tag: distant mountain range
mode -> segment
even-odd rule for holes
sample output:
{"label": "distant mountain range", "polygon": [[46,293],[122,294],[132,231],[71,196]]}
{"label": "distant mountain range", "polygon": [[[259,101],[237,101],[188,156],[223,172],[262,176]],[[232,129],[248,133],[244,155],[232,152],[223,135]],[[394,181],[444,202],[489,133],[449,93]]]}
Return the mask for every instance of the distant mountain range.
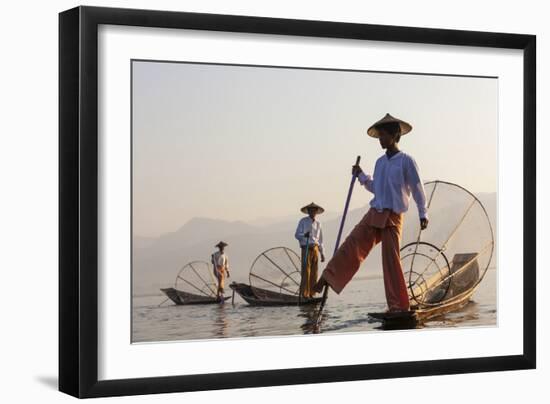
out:
{"label": "distant mountain range", "polygon": [[[209,261],[210,254],[216,250],[215,245],[218,241],[223,240],[228,243],[227,252],[229,257],[232,277],[228,280],[248,282],[248,274],[252,261],[263,251],[271,247],[285,246],[299,252],[298,241],[293,237],[300,215],[277,220],[259,219],[253,224],[240,221],[228,221],[205,218],[193,218],[174,232],[164,234],[156,238],[133,236],[133,291],[135,295],[157,293],[161,287],[173,286],[176,274],[187,262],[198,260]],[[440,198],[439,203],[435,197],[430,210],[430,226],[421,236],[437,245],[443,243],[454,226],[461,218],[470,202],[460,200],[456,201]],[[450,242],[457,251],[474,250],[485,238],[482,211],[475,205],[460,229]],[[318,216],[323,226],[327,261],[332,254],[341,216],[332,214]],[[418,218],[415,204],[411,201],[411,207],[406,215],[401,244],[416,240]],[[361,277],[381,275],[380,251],[374,251],[363,264],[368,270],[362,270],[357,274]],[[490,218],[493,230],[496,222],[496,193],[485,193],[476,195],[485,207]],[[342,241],[368,210],[368,205],[348,212]]]}

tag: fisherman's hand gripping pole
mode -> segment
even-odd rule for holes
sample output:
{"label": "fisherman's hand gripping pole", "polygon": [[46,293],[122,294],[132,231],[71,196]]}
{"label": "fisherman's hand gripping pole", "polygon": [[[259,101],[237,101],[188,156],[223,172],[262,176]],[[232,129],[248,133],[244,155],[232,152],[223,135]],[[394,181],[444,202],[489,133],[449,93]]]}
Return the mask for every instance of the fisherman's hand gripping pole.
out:
{"label": "fisherman's hand gripping pole", "polygon": [[[333,256],[338,249],[349,206],[355,181],[358,175],[357,170],[354,170],[351,180],[345,204],[344,210],[341,221],[335,245],[334,252]],[[319,309],[315,325],[314,332],[319,332],[319,328],[323,310],[328,296],[328,284],[325,284],[323,292],[322,300]],[[355,166],[359,166],[361,156],[357,156]]]}

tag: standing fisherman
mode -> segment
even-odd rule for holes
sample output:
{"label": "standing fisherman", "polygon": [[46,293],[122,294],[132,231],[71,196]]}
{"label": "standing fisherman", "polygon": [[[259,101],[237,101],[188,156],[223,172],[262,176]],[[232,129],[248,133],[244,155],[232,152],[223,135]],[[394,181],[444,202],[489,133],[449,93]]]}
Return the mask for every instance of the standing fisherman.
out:
{"label": "standing fisherman", "polygon": [[379,139],[380,145],[387,152],[376,161],[373,177],[364,173],[359,165],[352,166],[352,173],[357,176],[361,185],[374,194],[369,211],[355,227],[328,263],[315,289],[319,292],[327,283],[338,295],[358,270],[360,265],[377,243],[382,242],[382,259],[385,293],[389,311],[394,312],[410,310],[408,295],[400,259],[400,243],[403,215],[407,211],[411,192],[419,212],[421,230],[426,229],[428,222],[425,193],[415,160],[409,155],[399,150],[398,145],[400,137],[413,130],[410,124],[386,114],[386,116],[370,127],[367,132],[369,136]]}
{"label": "standing fisherman", "polygon": [[230,277],[228,259],[227,255],[224,253],[224,249],[228,244],[222,241],[220,241],[216,246],[220,250],[211,255],[211,259],[213,266],[214,270],[214,274],[216,277],[218,282],[217,295],[217,299],[223,302],[224,298],[224,286],[225,276]]}
{"label": "standing fisherman", "polygon": [[316,215],[324,212],[324,209],[313,202],[301,208],[301,212],[308,215],[300,220],[295,233],[295,238],[300,242],[302,261],[302,274],[300,288],[300,296],[306,298],[311,298],[315,295],[314,287],[317,282],[318,274],[318,256],[320,252],[321,262],[325,262],[323,243],[323,236],[321,224],[316,218]]}

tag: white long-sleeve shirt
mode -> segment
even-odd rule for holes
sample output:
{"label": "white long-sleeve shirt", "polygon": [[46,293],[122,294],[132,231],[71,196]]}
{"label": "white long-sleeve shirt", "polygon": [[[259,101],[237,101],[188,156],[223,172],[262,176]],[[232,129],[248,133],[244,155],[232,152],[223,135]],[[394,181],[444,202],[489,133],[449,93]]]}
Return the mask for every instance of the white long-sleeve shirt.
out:
{"label": "white long-sleeve shirt", "polygon": [[400,151],[390,158],[385,154],[379,158],[376,162],[373,176],[361,172],[358,177],[359,182],[368,190],[374,194],[374,198],[370,202],[370,206],[380,211],[387,208],[397,213],[402,213],[407,211],[411,192],[417,206],[420,218],[427,218],[426,198],[424,188],[419,175],[418,167],[414,159],[409,155]]}
{"label": "white long-sleeve shirt", "polygon": [[[301,247],[305,247],[307,243],[311,246],[317,245],[321,254],[324,254],[323,235],[321,223],[317,220],[313,221],[308,215],[299,221],[295,234],[295,238],[299,241]],[[309,232],[310,233],[309,238],[309,243],[304,235]]]}
{"label": "white long-sleeve shirt", "polygon": [[212,254],[212,263],[216,271],[218,267],[223,267],[224,271],[229,269],[228,258],[226,254],[219,251],[218,251]]}

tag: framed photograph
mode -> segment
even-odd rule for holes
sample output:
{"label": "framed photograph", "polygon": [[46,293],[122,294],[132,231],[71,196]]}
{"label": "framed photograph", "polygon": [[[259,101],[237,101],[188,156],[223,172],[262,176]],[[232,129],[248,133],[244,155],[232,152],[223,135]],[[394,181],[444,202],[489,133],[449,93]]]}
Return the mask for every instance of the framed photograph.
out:
{"label": "framed photograph", "polygon": [[536,37],[528,35],[145,10],[78,7],[59,14],[59,143],[60,147],[59,390],[81,398],[524,369],[536,367],[536,224],[535,209]]}

